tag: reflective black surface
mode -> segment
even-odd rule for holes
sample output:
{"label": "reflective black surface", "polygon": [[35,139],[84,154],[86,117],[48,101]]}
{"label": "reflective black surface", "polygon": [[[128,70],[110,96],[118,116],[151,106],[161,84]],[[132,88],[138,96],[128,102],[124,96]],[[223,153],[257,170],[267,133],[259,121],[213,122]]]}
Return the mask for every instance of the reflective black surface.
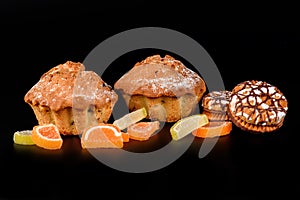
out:
{"label": "reflective black surface", "polygon": [[[0,199],[24,199],[28,198],[47,199],[69,199],[79,197],[89,199],[100,199],[104,197],[131,198],[173,198],[181,195],[185,198],[210,199],[255,199],[276,197],[295,198],[300,196],[299,173],[299,131],[297,115],[299,111],[298,100],[298,76],[300,35],[293,26],[264,29],[268,23],[262,23],[257,27],[248,21],[227,26],[225,22],[216,24],[206,21],[207,17],[201,16],[196,5],[182,3],[176,6],[167,14],[160,15],[150,12],[154,7],[144,1],[136,1],[132,4],[123,3],[91,4],[79,1],[55,3],[48,1],[41,2],[33,1],[29,3],[9,3],[2,7],[5,12],[1,12],[2,39],[1,94],[0,159],[1,182]],[[195,138],[187,151],[177,160],[166,167],[156,171],[145,173],[126,173],[111,168],[98,161],[87,150],[81,149],[79,136],[65,137],[62,149],[54,151],[45,150],[34,146],[22,146],[14,144],[12,138],[14,131],[32,128],[37,122],[31,109],[23,100],[25,94],[38,80],[43,73],[52,67],[69,60],[82,62],[90,51],[104,40],[122,31],[142,26],[157,26],[177,30],[191,37],[204,47],[216,64],[222,76],[226,89],[230,90],[241,81],[253,79],[266,81],[278,87],[287,97],[289,108],[284,124],[278,131],[269,134],[255,135],[242,131],[234,126],[231,134],[220,138],[210,153],[206,157],[199,159],[198,154],[203,139]],[[159,50],[149,49],[129,53],[116,59],[102,76],[111,85],[136,62],[142,60],[146,54],[163,53]],[[163,146],[170,141],[169,128],[171,124],[167,124],[163,130],[148,141],[142,143],[133,141],[126,144],[125,149],[132,151],[149,151]],[[180,6],[182,10],[192,9],[185,15],[173,15]],[[161,5],[160,9],[169,8],[166,3]]]}

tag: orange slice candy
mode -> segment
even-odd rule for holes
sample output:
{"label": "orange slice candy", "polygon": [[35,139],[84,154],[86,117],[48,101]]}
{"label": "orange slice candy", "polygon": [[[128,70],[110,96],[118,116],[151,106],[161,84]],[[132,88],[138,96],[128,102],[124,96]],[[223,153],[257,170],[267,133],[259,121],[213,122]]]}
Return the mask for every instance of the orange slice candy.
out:
{"label": "orange slice candy", "polygon": [[154,132],[160,128],[160,124],[159,121],[154,121],[150,122],[138,122],[129,126],[127,129],[127,133],[129,134],[129,138],[132,139],[141,141],[148,140]]}
{"label": "orange slice candy", "polygon": [[211,137],[209,138],[215,137],[222,136],[226,135],[230,133],[232,129],[232,122],[228,121],[220,122],[214,121],[212,121],[207,124],[193,131],[192,134],[197,137],[206,138]]}
{"label": "orange slice candy", "polygon": [[122,148],[123,146],[123,137],[125,137],[118,127],[112,124],[106,124],[102,123],[96,126],[93,126],[84,131],[81,138],[81,144],[82,148]]}
{"label": "orange slice candy", "polygon": [[63,141],[59,132],[58,127],[53,124],[49,124],[45,125],[38,125],[33,127],[32,134],[32,141],[38,146],[43,148],[52,150],[59,149],[62,147]]}
{"label": "orange slice candy", "polygon": [[123,142],[129,142],[129,140],[130,138],[128,133],[122,132],[121,131],[122,135]]}

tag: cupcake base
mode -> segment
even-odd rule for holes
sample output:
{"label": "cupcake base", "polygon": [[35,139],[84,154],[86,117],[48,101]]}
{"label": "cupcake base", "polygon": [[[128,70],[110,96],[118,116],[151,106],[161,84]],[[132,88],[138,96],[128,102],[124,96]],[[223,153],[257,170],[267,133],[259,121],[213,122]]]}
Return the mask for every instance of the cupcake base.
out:
{"label": "cupcake base", "polygon": [[199,98],[192,95],[184,95],[178,98],[172,97],[164,97],[150,98],[145,96],[139,95],[133,95],[131,96],[127,94],[122,94],[129,109],[129,111],[133,111],[144,107],[147,111],[147,118],[150,119],[168,122],[175,122],[179,120],[184,117],[188,116],[194,112],[197,104],[198,106]]}
{"label": "cupcake base", "polygon": [[55,111],[51,110],[49,107],[43,106],[31,106],[38,121],[39,125],[53,124],[57,126],[61,134],[66,135],[77,135],[82,133],[86,127],[97,125],[98,123],[107,122],[111,115],[112,110],[109,106],[98,109],[92,106],[84,110],[76,110],[70,107],[69,107]]}

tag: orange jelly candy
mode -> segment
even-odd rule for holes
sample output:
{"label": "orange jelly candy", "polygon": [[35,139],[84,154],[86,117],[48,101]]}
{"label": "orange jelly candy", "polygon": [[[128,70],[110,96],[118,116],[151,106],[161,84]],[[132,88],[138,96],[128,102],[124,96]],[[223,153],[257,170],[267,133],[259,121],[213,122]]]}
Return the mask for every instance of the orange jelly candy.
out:
{"label": "orange jelly candy", "polygon": [[38,146],[43,148],[52,150],[59,149],[62,147],[63,141],[59,132],[58,127],[53,124],[49,124],[45,125],[38,125],[33,127],[32,134],[32,141]]}
{"label": "orange jelly candy", "polygon": [[84,131],[81,138],[81,144],[82,148],[122,148],[123,146],[123,137],[126,138],[126,136],[123,136],[123,134],[118,127],[112,124],[103,124],[105,123],[94,126],[93,126]]}
{"label": "orange jelly candy", "polygon": [[209,138],[221,136],[227,135],[231,132],[232,128],[232,122],[228,121],[224,121],[220,122],[216,121],[211,121],[206,125],[199,128],[193,131],[192,134],[197,137],[205,138]]}
{"label": "orange jelly candy", "polygon": [[141,141],[148,140],[154,132],[158,130],[160,128],[160,124],[159,121],[152,121],[150,122],[138,122],[129,126],[127,129],[127,133],[129,134],[129,138],[132,139]]}

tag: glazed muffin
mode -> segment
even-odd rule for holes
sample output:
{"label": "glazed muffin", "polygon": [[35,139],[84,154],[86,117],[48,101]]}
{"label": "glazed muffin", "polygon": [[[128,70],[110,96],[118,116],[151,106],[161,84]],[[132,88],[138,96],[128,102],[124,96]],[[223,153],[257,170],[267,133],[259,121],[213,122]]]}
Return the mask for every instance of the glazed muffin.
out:
{"label": "glazed muffin", "polygon": [[119,90],[124,98],[129,110],[132,111],[145,107],[148,113],[147,118],[152,119],[169,122],[174,122],[191,114],[195,109],[206,90],[205,82],[203,80],[198,74],[188,68],[180,61],[168,55],[162,57],[159,55],[153,55],[140,62],[138,62],[114,84],[114,89]]}
{"label": "glazed muffin", "polygon": [[206,114],[209,120],[212,121],[228,121],[229,119],[227,112],[228,102],[229,104],[231,93],[231,91],[223,90],[221,91],[214,91],[210,92],[204,96],[203,96],[202,100],[203,114]]}
{"label": "glazed muffin", "polygon": [[26,94],[24,98],[25,102],[31,106],[38,121],[39,125],[50,124],[50,123],[55,124],[58,128],[60,133],[66,135],[74,135],[81,134],[84,128],[90,126],[95,125],[101,122],[107,122],[110,117],[114,106],[118,99],[117,95],[110,86],[105,83],[94,71],[84,71],[85,67],[82,63],[69,61],[65,63],[55,66],[47,72],[42,75],[40,79]]}
{"label": "glazed muffin", "polygon": [[252,80],[250,81],[245,81],[239,84],[233,88],[230,101],[228,105],[228,113],[230,118],[235,125],[243,130],[248,131],[254,133],[258,133],[271,132],[276,130],[280,128],[283,124],[288,108],[288,103],[286,98],[280,90],[276,87],[270,84],[263,81]]}

